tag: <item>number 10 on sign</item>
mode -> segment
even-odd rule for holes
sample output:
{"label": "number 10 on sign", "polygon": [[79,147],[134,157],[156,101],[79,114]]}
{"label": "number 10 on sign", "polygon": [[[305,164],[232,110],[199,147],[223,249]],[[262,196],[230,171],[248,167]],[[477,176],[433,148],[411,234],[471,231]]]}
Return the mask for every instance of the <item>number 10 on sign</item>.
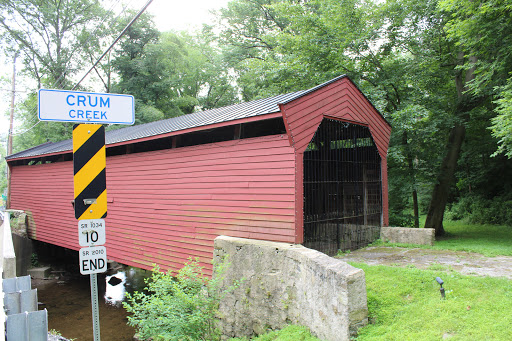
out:
{"label": "number 10 on sign", "polygon": [[79,245],[83,247],[92,246],[97,246],[104,245],[106,241],[105,230],[105,219],[91,219],[89,220],[79,220],[78,225]]}

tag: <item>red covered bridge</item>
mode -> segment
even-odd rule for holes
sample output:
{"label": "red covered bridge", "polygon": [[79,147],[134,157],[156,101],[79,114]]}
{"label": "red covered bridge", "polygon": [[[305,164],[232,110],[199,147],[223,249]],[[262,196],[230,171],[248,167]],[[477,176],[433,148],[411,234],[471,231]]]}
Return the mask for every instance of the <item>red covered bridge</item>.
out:
{"label": "red covered bridge", "polygon": [[[387,172],[386,156],[391,127],[348,77],[341,76],[311,89],[107,132],[106,139],[108,216],[106,220],[108,258],[124,264],[150,269],[155,263],[164,269],[178,269],[190,257],[198,257],[205,265],[211,261],[214,237],[222,235],[301,244],[331,254],[340,249],[356,248],[371,242],[378,236],[379,227],[388,223]],[[79,250],[77,224],[71,203],[73,196],[72,142],[68,141],[44,144],[7,157],[11,173],[11,207],[29,212],[29,238],[75,250]]]}

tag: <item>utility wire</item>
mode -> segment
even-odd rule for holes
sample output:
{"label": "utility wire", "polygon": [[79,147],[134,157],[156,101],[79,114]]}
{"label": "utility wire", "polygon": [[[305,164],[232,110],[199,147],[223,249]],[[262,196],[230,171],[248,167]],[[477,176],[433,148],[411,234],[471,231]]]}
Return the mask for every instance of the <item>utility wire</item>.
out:
{"label": "utility wire", "polygon": [[[100,27],[105,21],[113,10],[113,8],[122,0],[118,0],[113,2],[110,7],[105,14],[102,19],[96,27],[94,31],[88,38],[85,43],[81,45],[81,48],[84,48],[91,40],[93,38]],[[30,116],[32,116],[31,121],[29,125],[35,120],[33,119],[38,119],[37,115],[35,115],[37,111],[37,104],[30,110],[28,110]],[[55,80],[51,86],[51,88],[57,87],[64,74],[63,72],[56,81]],[[116,21],[119,19],[120,15],[124,13],[126,9],[133,0],[132,0],[127,4],[125,5],[121,12],[114,20]],[[16,135],[20,135],[29,131],[38,124],[36,124],[30,128],[21,133],[17,133]],[[71,54],[66,61],[64,65],[68,64],[72,57]]]}
{"label": "utility wire", "polygon": [[[122,0],[117,0],[117,2],[112,3],[111,7],[109,9],[105,14],[105,15],[100,22],[96,27],[93,33],[90,35],[85,43],[81,45],[81,48],[84,48],[91,40],[96,34],[100,27],[102,25],[113,10],[113,8]],[[51,87],[55,87],[61,79],[63,77],[64,73],[63,72]],[[68,59],[64,65],[67,65],[71,59],[72,55],[70,55]],[[124,12],[128,6],[127,4],[122,10],[120,14],[124,13]],[[120,15],[119,15],[113,20],[117,21],[119,19]]]}
{"label": "utility wire", "polygon": [[[139,12],[130,22],[116,39],[109,47],[89,70],[82,78],[72,89],[73,91],[85,78],[97,65],[101,60],[112,48],[122,36],[129,28],[142,14],[151,3],[154,0],[149,0],[146,4]],[[116,5],[121,1],[119,0],[111,5],[110,9],[107,12],[99,24],[97,25],[95,30],[92,35],[90,35],[84,46],[90,41],[97,31],[102,23],[104,22],[114,7]],[[14,136],[21,135],[31,130],[41,122],[39,120],[31,127],[21,132],[13,134],[11,135]],[[120,14],[113,20],[118,21],[120,17],[126,10],[129,6],[133,0],[124,6]],[[53,83],[52,87],[56,86],[61,79],[63,75],[62,73],[57,80]],[[31,109],[31,114],[35,114],[37,110],[37,106],[36,104],[32,110]],[[66,63],[70,61],[71,55]],[[37,116],[33,116],[33,118],[37,119]]]}
{"label": "utility wire", "polygon": [[37,121],[33,126],[29,128],[24,131],[16,133],[11,133],[11,136],[18,136],[26,133],[36,127],[41,121]]}
{"label": "utility wire", "polygon": [[[96,33],[100,27],[105,21],[113,10],[113,8],[122,0],[117,0],[116,2],[112,3],[111,7],[109,9],[105,14],[100,22],[96,27],[94,31],[88,38],[81,46],[82,50],[87,45],[96,34]],[[58,87],[59,83],[64,75],[62,72],[58,79],[54,81],[52,85],[49,87],[53,88]],[[124,13],[126,9],[133,0],[132,0],[127,4],[125,5],[121,11],[121,13],[113,20],[115,21],[119,20],[120,16],[120,15]],[[71,54],[63,65],[67,65],[73,56]],[[37,110],[37,105],[35,105],[32,110],[31,109],[33,115]]]}
{"label": "utility wire", "polygon": [[80,81],[78,81],[72,89],[73,90],[77,89],[76,88],[86,77],[97,65],[121,38],[124,34],[131,26],[143,13],[152,2],[154,0],[149,0],[133,19],[131,20],[119,35],[109,47],[100,57],[95,63],[85,74]]}

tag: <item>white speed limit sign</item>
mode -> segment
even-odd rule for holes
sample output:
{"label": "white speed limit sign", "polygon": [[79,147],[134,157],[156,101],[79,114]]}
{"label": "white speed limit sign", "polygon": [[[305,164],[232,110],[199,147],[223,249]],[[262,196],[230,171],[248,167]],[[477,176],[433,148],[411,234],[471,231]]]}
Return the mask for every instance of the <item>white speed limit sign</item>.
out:
{"label": "white speed limit sign", "polygon": [[105,219],[91,219],[89,220],[79,220],[78,225],[79,245],[84,247],[89,246],[97,246],[104,245],[106,241],[105,230]]}

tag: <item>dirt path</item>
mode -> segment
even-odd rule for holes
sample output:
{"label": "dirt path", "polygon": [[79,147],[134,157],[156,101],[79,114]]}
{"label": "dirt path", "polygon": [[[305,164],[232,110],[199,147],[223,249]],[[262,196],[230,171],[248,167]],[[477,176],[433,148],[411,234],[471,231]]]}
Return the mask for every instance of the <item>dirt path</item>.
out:
{"label": "dirt path", "polygon": [[360,262],[372,265],[376,265],[380,264],[385,265],[402,266],[404,267],[412,264],[421,269],[444,269],[448,270],[452,269],[464,275],[500,277],[505,277],[512,280],[512,256],[487,257],[480,254],[467,252],[443,250],[438,250],[414,248],[408,248],[386,247],[379,246],[377,247],[370,247],[337,257],[346,261]]}

